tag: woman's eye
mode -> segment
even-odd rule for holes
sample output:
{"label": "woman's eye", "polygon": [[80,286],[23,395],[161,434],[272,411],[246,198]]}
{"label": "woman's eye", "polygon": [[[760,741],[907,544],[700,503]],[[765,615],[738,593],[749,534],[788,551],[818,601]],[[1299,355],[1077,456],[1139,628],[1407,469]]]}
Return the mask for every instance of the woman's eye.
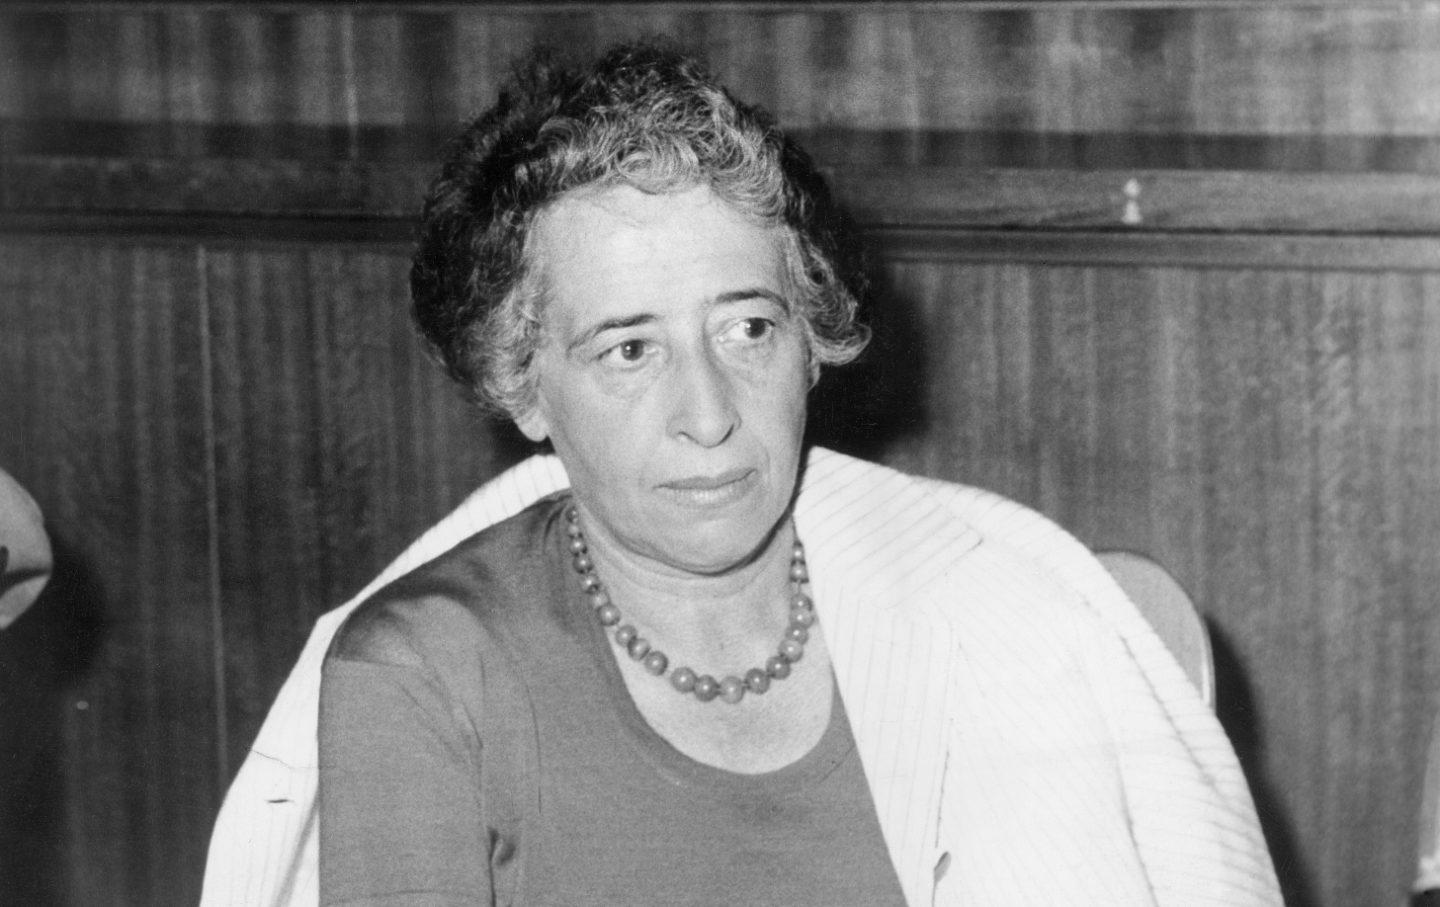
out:
{"label": "woman's eye", "polygon": [[652,350],[651,344],[647,340],[632,339],[623,341],[605,350],[601,355],[602,362],[613,365],[623,367],[631,366],[642,362]]}
{"label": "woman's eye", "polygon": [[762,317],[751,317],[738,320],[730,325],[722,332],[719,340],[723,343],[737,342],[751,343],[765,339],[775,330],[775,324],[771,319]]}

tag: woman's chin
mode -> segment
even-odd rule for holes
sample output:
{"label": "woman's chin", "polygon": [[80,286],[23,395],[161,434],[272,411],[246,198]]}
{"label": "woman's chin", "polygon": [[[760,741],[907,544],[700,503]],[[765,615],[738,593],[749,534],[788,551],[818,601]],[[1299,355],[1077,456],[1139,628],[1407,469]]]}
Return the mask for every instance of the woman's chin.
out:
{"label": "woman's chin", "polygon": [[717,520],[679,527],[676,532],[657,538],[653,546],[653,557],[671,567],[695,575],[721,575],[743,567],[761,557],[774,540],[780,519],[757,519],[755,514],[747,514],[745,519],[734,521]]}

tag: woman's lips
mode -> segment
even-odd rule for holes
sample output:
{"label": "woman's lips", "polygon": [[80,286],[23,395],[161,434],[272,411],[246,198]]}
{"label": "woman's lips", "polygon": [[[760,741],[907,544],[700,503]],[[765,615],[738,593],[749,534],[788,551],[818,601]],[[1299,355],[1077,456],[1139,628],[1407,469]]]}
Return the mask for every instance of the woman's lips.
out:
{"label": "woman's lips", "polygon": [[753,469],[735,469],[713,476],[692,476],[663,483],[660,488],[677,501],[688,505],[705,507],[727,504],[744,496],[754,485],[759,474]]}

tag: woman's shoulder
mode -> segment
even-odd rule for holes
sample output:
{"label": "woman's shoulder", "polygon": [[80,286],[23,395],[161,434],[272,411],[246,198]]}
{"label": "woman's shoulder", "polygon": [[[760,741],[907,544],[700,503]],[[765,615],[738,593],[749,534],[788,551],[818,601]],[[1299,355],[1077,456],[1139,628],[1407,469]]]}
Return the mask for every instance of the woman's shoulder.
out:
{"label": "woman's shoulder", "polygon": [[836,507],[855,512],[867,511],[880,514],[894,509],[913,514],[917,510],[939,510],[952,519],[963,523],[991,538],[1016,539],[1022,546],[1036,543],[1063,547],[1080,544],[1053,521],[1031,507],[992,491],[963,483],[911,473],[821,448],[815,448],[808,455],[804,494],[810,498],[836,502]]}
{"label": "woman's shoulder", "polygon": [[988,490],[966,484],[914,474],[818,448],[809,457],[801,507],[826,523],[825,533],[847,538],[838,527],[855,527],[849,534],[862,534],[883,540],[891,536],[920,535],[952,541],[950,555],[957,558],[983,546],[987,550],[1007,549],[1015,557],[1041,565],[1066,577],[1070,582],[1088,586],[1105,572],[1088,548],[1051,518],[1024,504]]}
{"label": "woman's shoulder", "polygon": [[[1002,621],[1024,619],[1024,623],[1125,619],[1132,608],[1093,552],[1056,522],[1026,505],[981,488],[905,472],[820,449],[811,452],[797,516],[812,564],[827,566],[848,587],[864,586],[883,596],[890,590],[907,590],[908,609],[946,606],[947,619],[994,614]],[[958,587],[987,590],[984,596],[947,594]]]}
{"label": "woman's shoulder", "polygon": [[[911,474],[826,452],[818,458],[820,468],[808,489],[829,499],[852,502],[826,511],[838,526],[856,526],[856,532],[815,532],[843,554],[847,585],[868,581],[875,589],[910,588],[930,582],[908,599],[922,603],[911,608],[943,610],[945,623],[963,627],[970,639],[1023,639],[1023,651],[1039,651],[1038,640],[1050,640],[1054,652],[1114,652],[1117,640],[1153,675],[1158,671],[1167,680],[1180,676],[1168,668],[1154,668],[1156,662],[1173,662],[1154,628],[1094,553],[1060,524],[1029,506],[982,488]],[[874,551],[862,560],[853,553]]]}
{"label": "woman's shoulder", "polygon": [[478,532],[441,555],[383,587],[355,608],[339,629],[327,652],[327,660],[361,661],[399,666],[417,666],[434,661],[436,656],[449,652],[472,652],[514,609],[526,606],[526,590],[538,588],[537,576],[546,569],[545,530],[560,505],[555,495],[538,501],[517,515]]}

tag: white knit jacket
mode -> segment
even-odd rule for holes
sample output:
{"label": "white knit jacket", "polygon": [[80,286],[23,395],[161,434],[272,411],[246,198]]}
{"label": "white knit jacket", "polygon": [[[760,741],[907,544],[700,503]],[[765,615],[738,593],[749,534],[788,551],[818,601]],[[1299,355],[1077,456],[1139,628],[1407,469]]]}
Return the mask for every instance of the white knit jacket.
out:
{"label": "white knit jacket", "polygon": [[[819,448],[808,456],[795,516],[805,544],[817,610],[887,846],[910,907],[925,905],[1218,905],[1244,907],[1281,904],[1278,887],[1242,774],[1222,729],[1160,639],[1085,547],[1038,514],[986,491],[910,476]],[[487,484],[410,547],[359,595],[318,622],[224,802],[211,843],[201,907],[311,907],[317,900],[316,734],[321,663],[333,635],[350,610],[381,586],[569,482],[557,458],[536,456]]]}

